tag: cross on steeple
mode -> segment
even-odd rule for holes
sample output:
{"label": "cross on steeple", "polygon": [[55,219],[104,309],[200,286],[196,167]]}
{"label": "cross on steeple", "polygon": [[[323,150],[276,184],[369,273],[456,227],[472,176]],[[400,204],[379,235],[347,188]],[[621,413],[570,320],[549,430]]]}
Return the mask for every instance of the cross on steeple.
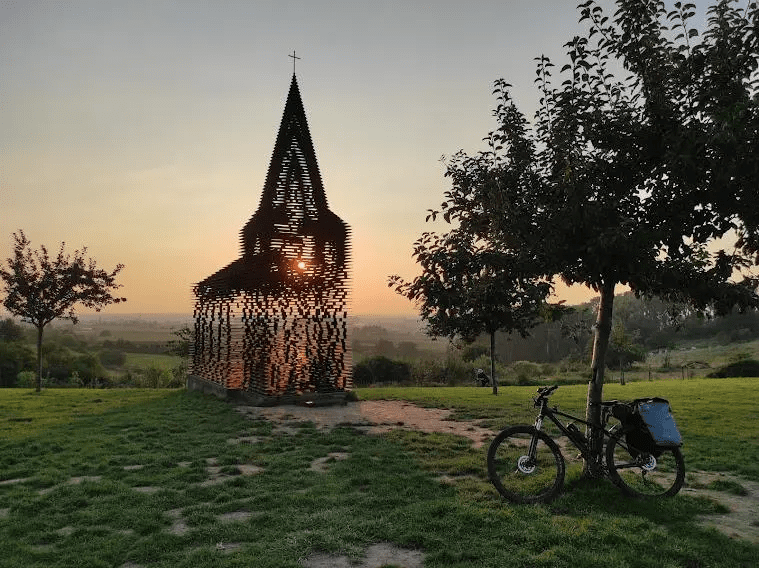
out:
{"label": "cross on steeple", "polygon": [[290,56],[293,60],[293,74],[295,74],[295,67],[296,59],[301,59],[301,58],[295,55],[295,49],[291,55],[288,55],[289,58]]}

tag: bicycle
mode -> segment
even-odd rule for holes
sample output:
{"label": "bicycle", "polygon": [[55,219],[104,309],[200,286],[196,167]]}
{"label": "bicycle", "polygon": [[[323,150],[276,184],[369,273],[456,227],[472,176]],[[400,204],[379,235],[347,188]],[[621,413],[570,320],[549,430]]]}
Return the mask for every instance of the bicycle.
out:
{"label": "bicycle", "polygon": [[[574,422],[585,424],[591,436],[602,437],[606,444],[604,452],[597,459],[599,468],[626,495],[637,498],[669,497],[676,494],[684,484],[685,470],[683,457],[679,447],[683,441],[669,413],[668,401],[659,398],[639,399],[628,402],[613,400],[601,402],[601,426],[594,426],[586,421],[548,406],[548,399],[559,385],[538,388],[538,396],[533,398],[534,406],[540,409],[534,425],[517,425],[502,430],[492,442],[487,453],[487,463],[490,480],[503,497],[517,503],[549,502],[559,495],[563,487],[566,467],[564,458],[558,444],[543,429],[544,418],[548,418],[580,453],[585,460],[592,460],[588,440]],[[647,425],[641,417],[644,408],[654,408],[664,427]],[[607,430],[608,422],[613,417],[620,422]],[[556,416],[572,420],[565,427]]]}

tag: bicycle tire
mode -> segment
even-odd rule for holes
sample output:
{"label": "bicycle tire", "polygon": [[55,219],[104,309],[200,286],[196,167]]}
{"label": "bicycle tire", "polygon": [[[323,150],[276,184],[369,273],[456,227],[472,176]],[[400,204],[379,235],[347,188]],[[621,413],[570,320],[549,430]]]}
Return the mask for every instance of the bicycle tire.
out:
{"label": "bicycle tire", "polygon": [[606,462],[610,479],[622,492],[631,497],[642,499],[648,499],[670,497],[678,493],[684,484],[685,478],[685,469],[683,456],[679,448],[663,449],[657,451],[658,455],[654,455],[638,451],[633,448],[629,447],[622,435],[611,437],[606,448]]}
{"label": "bicycle tire", "polygon": [[[491,481],[501,496],[515,503],[546,503],[556,498],[562,490],[565,473],[565,464],[563,456],[556,443],[546,434],[528,425],[518,425],[502,430],[491,443],[487,455],[488,473]],[[534,435],[537,439],[537,463],[530,463],[527,450]]]}

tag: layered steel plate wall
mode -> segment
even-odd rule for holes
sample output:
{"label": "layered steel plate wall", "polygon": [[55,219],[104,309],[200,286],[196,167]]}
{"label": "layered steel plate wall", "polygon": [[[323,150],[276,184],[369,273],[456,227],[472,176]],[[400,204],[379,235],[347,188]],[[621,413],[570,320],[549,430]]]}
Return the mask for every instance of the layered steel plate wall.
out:
{"label": "layered steel plate wall", "polygon": [[351,361],[348,343],[347,307],[350,227],[329,210],[297,82],[294,74],[259,207],[241,232],[242,257],[195,285],[195,332],[191,374],[229,390],[249,392],[265,403],[309,394],[345,392],[350,389]]}

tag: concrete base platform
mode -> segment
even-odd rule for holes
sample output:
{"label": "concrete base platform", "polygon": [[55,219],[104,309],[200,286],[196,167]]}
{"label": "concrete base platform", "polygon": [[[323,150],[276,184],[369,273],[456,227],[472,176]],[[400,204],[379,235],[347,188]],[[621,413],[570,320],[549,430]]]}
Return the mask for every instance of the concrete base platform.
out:
{"label": "concrete base platform", "polygon": [[280,405],[326,406],[333,405],[343,405],[347,403],[350,392],[344,391],[324,393],[305,393],[298,395],[287,394],[279,396],[269,396],[247,391],[228,389],[217,383],[207,380],[195,375],[188,375],[187,382],[187,389],[191,391],[199,391],[205,394],[211,394],[221,399],[243,403],[250,406],[270,407]]}

